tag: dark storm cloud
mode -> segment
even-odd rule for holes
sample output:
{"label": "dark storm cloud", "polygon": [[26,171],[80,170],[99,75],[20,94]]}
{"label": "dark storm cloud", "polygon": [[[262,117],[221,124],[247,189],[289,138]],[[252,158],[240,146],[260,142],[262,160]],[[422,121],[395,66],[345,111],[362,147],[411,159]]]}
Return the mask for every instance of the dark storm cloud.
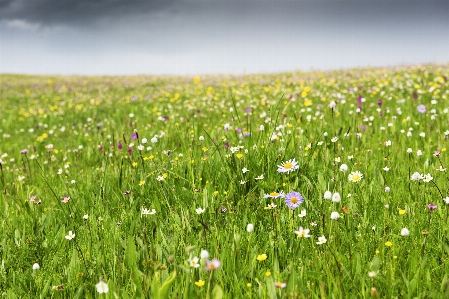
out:
{"label": "dark storm cloud", "polygon": [[0,20],[20,20],[31,23],[38,23],[44,25],[73,24],[89,24],[98,20],[105,18],[112,22],[115,18],[127,16],[146,14],[168,9],[174,5],[176,0],[0,0]]}

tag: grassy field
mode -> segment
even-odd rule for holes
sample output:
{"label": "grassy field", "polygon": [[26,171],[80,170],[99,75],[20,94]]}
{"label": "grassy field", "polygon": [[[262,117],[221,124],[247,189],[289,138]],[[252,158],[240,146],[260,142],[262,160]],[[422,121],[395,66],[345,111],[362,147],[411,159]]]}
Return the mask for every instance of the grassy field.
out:
{"label": "grassy field", "polygon": [[403,68],[350,70],[330,72],[288,73],[268,75],[180,77],[77,77],[0,75],[0,185],[0,298],[420,298],[449,298],[449,189],[447,140],[449,135],[449,65],[427,65]]}

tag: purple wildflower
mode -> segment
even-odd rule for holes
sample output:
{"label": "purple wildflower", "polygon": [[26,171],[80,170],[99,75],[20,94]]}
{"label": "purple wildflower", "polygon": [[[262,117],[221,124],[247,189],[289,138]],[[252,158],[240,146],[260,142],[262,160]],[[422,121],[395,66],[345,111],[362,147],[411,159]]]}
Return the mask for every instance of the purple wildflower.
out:
{"label": "purple wildflower", "polygon": [[221,262],[216,258],[215,258],[211,261],[207,259],[206,260],[206,266],[205,270],[215,270],[219,268],[221,264]]}
{"label": "purple wildflower", "polygon": [[377,103],[379,107],[382,105],[383,102],[380,98]]}
{"label": "purple wildflower", "polygon": [[438,208],[437,207],[436,205],[432,203],[432,204],[427,205],[428,209],[432,211]]}
{"label": "purple wildflower", "polygon": [[297,208],[304,200],[301,194],[298,192],[292,191],[294,192],[287,193],[285,197],[286,205],[293,210]]}
{"label": "purple wildflower", "polygon": [[119,150],[122,150],[123,146],[121,142],[119,140],[117,144]]}
{"label": "purple wildflower", "polygon": [[128,195],[131,193],[130,190],[125,190],[123,193],[123,194]]}
{"label": "purple wildflower", "polygon": [[63,196],[63,200],[61,200],[61,202],[66,203],[68,203],[70,200],[71,199],[70,196]]}
{"label": "purple wildflower", "polygon": [[425,105],[422,104],[417,107],[418,112],[422,114],[426,112],[426,108]]}

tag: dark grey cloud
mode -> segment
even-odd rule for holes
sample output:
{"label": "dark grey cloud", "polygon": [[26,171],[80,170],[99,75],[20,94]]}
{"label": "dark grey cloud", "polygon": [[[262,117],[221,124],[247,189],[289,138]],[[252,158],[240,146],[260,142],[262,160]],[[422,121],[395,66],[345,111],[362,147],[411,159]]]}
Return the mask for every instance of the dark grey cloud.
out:
{"label": "dark grey cloud", "polygon": [[0,20],[22,20],[31,23],[39,23],[45,25],[69,24],[74,25],[89,25],[101,19],[106,19],[112,22],[116,19],[120,17],[147,14],[168,9],[174,5],[177,1],[173,0],[30,0],[0,0]]}

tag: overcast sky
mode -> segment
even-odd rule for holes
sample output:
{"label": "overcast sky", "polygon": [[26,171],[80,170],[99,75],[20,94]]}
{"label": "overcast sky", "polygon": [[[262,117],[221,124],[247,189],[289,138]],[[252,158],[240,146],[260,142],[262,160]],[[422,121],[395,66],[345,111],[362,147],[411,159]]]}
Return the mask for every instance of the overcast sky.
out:
{"label": "overcast sky", "polygon": [[449,1],[369,0],[350,1],[346,0],[279,0],[275,1],[253,0],[137,0],[0,0],[0,73],[52,74],[183,74],[272,72],[319,69],[335,69],[357,67],[428,63],[449,63]]}

